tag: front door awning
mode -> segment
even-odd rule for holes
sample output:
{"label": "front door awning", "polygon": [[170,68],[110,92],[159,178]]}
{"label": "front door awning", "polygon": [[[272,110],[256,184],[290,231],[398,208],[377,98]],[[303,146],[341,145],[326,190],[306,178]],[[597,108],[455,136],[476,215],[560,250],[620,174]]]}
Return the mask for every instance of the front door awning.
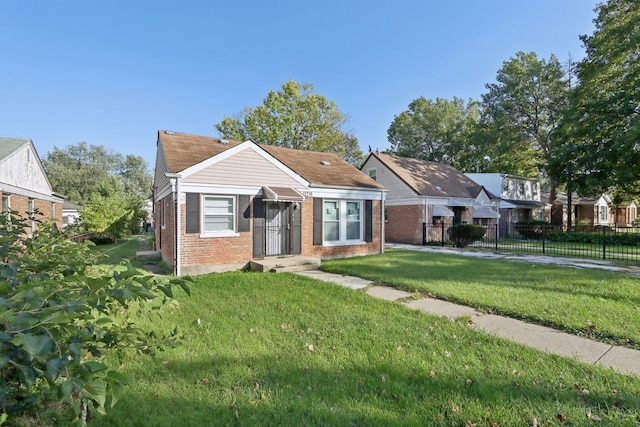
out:
{"label": "front door awning", "polygon": [[305,201],[305,197],[296,190],[292,188],[284,187],[273,187],[263,186],[263,201],[288,202],[300,202],[300,203]]}
{"label": "front door awning", "polygon": [[474,210],[473,214],[473,218],[499,218],[500,216],[497,212],[489,207],[483,206],[479,207],[475,207]]}
{"label": "front door awning", "polygon": [[432,216],[443,216],[441,217],[448,216],[453,217],[454,215],[453,211],[452,211],[445,206],[435,205],[433,208],[432,212]]}

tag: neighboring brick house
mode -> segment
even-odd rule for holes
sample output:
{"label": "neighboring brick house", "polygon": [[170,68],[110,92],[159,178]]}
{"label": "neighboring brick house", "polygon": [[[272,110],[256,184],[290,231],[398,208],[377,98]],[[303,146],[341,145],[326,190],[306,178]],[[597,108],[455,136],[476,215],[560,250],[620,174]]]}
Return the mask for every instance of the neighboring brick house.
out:
{"label": "neighboring brick house", "polygon": [[378,153],[370,153],[361,170],[386,187],[388,191],[386,199],[385,240],[390,242],[416,244],[422,244],[442,238],[441,224],[450,224],[473,223],[485,225],[493,225],[499,217],[497,210],[498,199],[494,195],[450,165],[439,163]]}
{"label": "neighboring brick house", "polygon": [[[56,227],[61,227],[62,210],[64,196],[54,192],[49,181],[40,159],[31,140],[27,139],[0,137],[0,186],[1,212],[16,211],[25,218],[32,212],[39,212],[44,215],[37,218],[41,220],[51,220]],[[37,223],[33,220],[30,231],[34,232]]]}
{"label": "neighboring brick house", "polygon": [[[608,195],[604,194],[598,197],[580,197],[573,192],[571,201],[572,221],[572,227],[581,226],[611,226],[616,225],[616,208]],[[558,192],[556,198],[556,205],[562,210],[563,226],[566,229],[568,225],[568,200],[567,193],[563,192]],[[542,200],[547,202],[548,207],[549,194],[546,192],[542,192]],[[550,221],[550,214],[548,210],[546,214],[546,219]]]}
{"label": "neighboring brick house", "polygon": [[156,242],[164,260],[177,275],[196,274],[242,268],[253,259],[299,255],[325,258],[380,253],[384,250],[384,225],[383,220],[385,188],[334,154],[298,150],[258,144],[251,141],[242,142],[168,131],[159,131],[153,190]]}

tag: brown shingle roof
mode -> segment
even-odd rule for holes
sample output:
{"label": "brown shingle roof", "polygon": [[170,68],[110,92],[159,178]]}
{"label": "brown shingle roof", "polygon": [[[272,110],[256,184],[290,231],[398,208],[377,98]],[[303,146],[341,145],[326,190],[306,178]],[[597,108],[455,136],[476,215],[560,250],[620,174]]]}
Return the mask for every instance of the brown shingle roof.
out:
{"label": "brown shingle roof", "polygon": [[177,173],[216,155],[221,153],[234,146],[241,144],[239,141],[228,141],[228,144],[222,144],[221,139],[217,138],[167,131],[160,130],[158,133],[158,142],[161,143],[166,164],[169,172]]}
{"label": "brown shingle roof", "polygon": [[[335,154],[298,150],[267,145],[257,145],[313,185],[383,189],[383,186]],[[158,134],[158,141],[161,145],[167,166],[169,172],[177,173],[206,160],[242,143],[243,142],[231,140],[224,144],[217,138],[160,130]]]}
{"label": "brown shingle roof", "polygon": [[[463,198],[475,198],[479,193],[484,188],[456,169],[451,165],[385,154],[371,153],[376,157],[418,194],[424,196],[456,197]],[[494,197],[491,193],[487,192],[490,197]]]}
{"label": "brown shingle roof", "polygon": [[382,185],[348,163],[336,154],[292,149],[269,145],[259,145],[259,146],[306,180],[312,185],[371,188],[384,189]]}

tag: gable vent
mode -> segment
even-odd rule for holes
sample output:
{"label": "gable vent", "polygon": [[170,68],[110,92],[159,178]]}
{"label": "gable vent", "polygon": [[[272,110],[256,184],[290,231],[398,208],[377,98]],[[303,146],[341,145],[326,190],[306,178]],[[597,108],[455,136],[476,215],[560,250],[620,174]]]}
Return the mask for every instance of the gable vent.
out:
{"label": "gable vent", "polygon": [[322,164],[320,165],[326,166],[330,166],[331,164],[330,162],[326,160],[322,160],[320,163]]}

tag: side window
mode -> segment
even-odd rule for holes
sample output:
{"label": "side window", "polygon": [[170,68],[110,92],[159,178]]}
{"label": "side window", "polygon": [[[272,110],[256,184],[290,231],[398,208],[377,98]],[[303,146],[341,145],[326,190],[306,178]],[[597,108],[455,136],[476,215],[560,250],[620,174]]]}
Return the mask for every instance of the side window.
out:
{"label": "side window", "polygon": [[368,175],[372,178],[372,179],[377,181],[377,169],[375,168],[371,168],[367,170]]}

